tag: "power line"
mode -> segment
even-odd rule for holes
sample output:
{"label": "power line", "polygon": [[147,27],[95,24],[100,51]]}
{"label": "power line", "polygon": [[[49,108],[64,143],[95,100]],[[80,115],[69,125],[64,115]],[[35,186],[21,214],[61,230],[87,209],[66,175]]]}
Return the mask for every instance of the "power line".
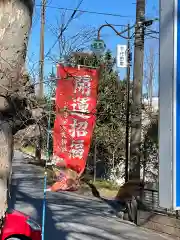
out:
{"label": "power line", "polygon": [[[125,18],[135,18],[135,16],[125,15],[115,14],[117,13],[101,12],[91,11],[79,9],[78,10],[72,8],[66,8],[60,7],[49,5],[45,6],[48,8],[49,8],[61,10],[71,11],[75,11],[76,10],[76,12],[86,13],[91,14],[101,15],[108,16],[118,17]],[[41,5],[40,4],[36,4],[36,7],[41,7]]]}
{"label": "power line", "polygon": [[55,46],[58,42],[58,41],[62,36],[62,35],[66,30],[71,22],[74,18],[79,8],[83,1],[84,0],[82,0],[78,3],[77,7],[73,10],[73,12],[70,17],[66,24],[63,26],[62,25],[61,31],[56,40],[50,48],[48,52],[46,53],[45,57],[47,57],[51,51]]}

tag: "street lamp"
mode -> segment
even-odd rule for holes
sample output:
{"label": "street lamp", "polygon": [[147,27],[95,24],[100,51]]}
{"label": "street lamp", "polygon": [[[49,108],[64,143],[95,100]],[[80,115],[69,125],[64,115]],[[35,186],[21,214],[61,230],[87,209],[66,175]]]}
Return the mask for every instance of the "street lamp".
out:
{"label": "street lamp", "polygon": [[[121,35],[128,31],[128,28],[120,32],[118,32],[112,24],[109,24],[108,23],[101,25],[101,26],[98,30],[97,39],[100,40],[100,34],[101,30],[105,27],[109,27],[119,36],[125,39],[128,39],[128,37]],[[133,28],[134,28],[134,26],[130,27]]]}
{"label": "street lamp", "polygon": [[[135,25],[131,26],[128,24],[127,28],[124,30],[120,32],[116,30],[114,26],[111,24],[105,23],[107,24],[102,25],[98,30],[97,39],[94,39],[93,43],[91,45],[91,49],[95,54],[102,55],[106,48],[106,46],[104,42],[100,37],[100,33],[103,28],[105,27],[109,27],[119,36],[127,40],[127,63],[128,61],[127,67],[126,94],[127,94],[126,103],[126,135],[125,140],[126,138],[125,145],[126,152],[125,161],[125,182],[127,182],[129,177],[128,169],[129,161],[129,110],[130,90],[130,73],[131,61],[130,42],[131,37],[130,36],[130,30],[135,27]],[[127,36],[122,35],[127,32],[128,33]]]}
{"label": "street lamp", "polygon": [[97,52],[102,54],[105,50],[106,49],[106,45],[102,39],[100,38],[100,34],[101,30],[105,27],[109,27],[119,36],[127,40],[130,40],[130,36],[124,36],[123,34],[129,31],[136,26],[134,25],[130,27],[129,24],[127,28],[127,29],[124,30],[120,32],[116,30],[114,26],[111,24],[106,23],[106,24],[101,25],[99,29],[98,28],[97,38],[93,40],[92,44],[91,45],[91,50],[96,54]]}

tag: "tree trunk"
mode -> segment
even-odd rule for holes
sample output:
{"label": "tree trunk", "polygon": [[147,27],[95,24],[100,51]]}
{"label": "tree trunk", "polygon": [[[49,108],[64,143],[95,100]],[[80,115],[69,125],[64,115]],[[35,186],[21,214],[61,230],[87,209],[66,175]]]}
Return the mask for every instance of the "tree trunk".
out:
{"label": "tree trunk", "polygon": [[2,218],[5,212],[7,205],[7,198],[8,182],[11,168],[13,148],[13,144],[12,127],[6,113],[10,110],[12,106],[12,102],[10,100],[13,95],[16,94],[20,87],[20,83],[19,81],[21,73],[22,67],[24,66],[25,62],[28,40],[29,33],[31,26],[33,10],[34,0],[0,0],[0,124],[0,191],[0,219]]}
{"label": "tree trunk", "polygon": [[7,198],[8,184],[10,177],[11,169],[11,165],[13,154],[13,140],[12,131],[11,127],[8,122],[1,120],[0,123],[0,219],[3,216],[7,207]]}

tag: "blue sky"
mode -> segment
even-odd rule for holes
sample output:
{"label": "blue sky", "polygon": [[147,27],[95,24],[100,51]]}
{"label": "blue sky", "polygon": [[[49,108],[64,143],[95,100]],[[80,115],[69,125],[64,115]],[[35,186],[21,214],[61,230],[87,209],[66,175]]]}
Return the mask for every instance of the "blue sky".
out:
{"label": "blue sky", "polygon": [[[113,24],[127,25],[129,22],[131,25],[135,23],[136,6],[135,4],[136,0],[113,0],[109,1],[101,0],[84,0],[80,8],[80,9],[85,10],[99,12],[105,12],[122,15],[117,17],[93,14],[84,13],[79,15],[76,19],[72,21],[70,25],[65,34],[66,38],[71,39],[72,41],[74,35],[82,29],[87,29],[91,30],[93,28],[97,29],[106,22]],[[47,53],[56,40],[57,36],[54,29],[57,29],[58,25],[63,19],[67,21],[69,17],[72,13],[72,11],[66,11],[54,8],[54,7],[65,8],[75,8],[80,0],[68,0],[64,1],[56,0],[47,0],[47,6],[46,15],[45,38],[45,53]],[[38,72],[39,51],[40,33],[40,9],[39,5],[41,1],[40,0],[36,0],[36,5],[34,13],[32,29],[29,44],[27,61],[27,65],[30,72],[37,78]],[[116,44],[124,44],[127,42],[116,35],[110,28],[104,28],[101,33],[101,37],[106,43],[107,48],[111,50],[115,56],[116,50]],[[159,11],[158,0],[146,0],[146,18],[153,18],[158,17]],[[156,57],[156,61],[158,66],[158,40],[150,38],[145,40],[145,61],[150,47],[153,47]],[[53,61],[46,58],[45,61],[45,75],[48,75],[52,68]],[[54,58],[58,57],[59,53],[58,43],[51,51],[51,56]],[[124,69],[119,72],[121,78],[124,78],[125,74],[125,70]],[[158,85],[157,82],[157,75],[155,78],[156,83],[155,86],[155,95],[157,92]],[[155,23],[153,28],[157,30],[158,28],[158,23]],[[119,27],[115,27],[120,31],[121,31],[123,27]],[[78,46],[78,38],[74,44]],[[133,40],[132,42],[132,52],[133,50]],[[157,74],[157,67],[156,69],[156,76]],[[64,17],[61,16],[65,13]]]}

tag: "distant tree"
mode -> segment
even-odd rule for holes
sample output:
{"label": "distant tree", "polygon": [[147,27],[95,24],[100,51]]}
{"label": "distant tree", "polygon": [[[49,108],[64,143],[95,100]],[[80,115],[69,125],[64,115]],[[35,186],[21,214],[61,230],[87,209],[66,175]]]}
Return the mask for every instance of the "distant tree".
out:
{"label": "distant tree", "polygon": [[97,160],[97,176],[102,177],[109,176],[111,169],[124,160],[125,135],[126,105],[125,99],[126,99],[126,80],[121,81],[117,73],[114,69],[115,60],[112,55],[112,53],[108,50],[102,58],[101,63],[102,66],[101,71],[101,76],[99,80],[98,94],[97,111],[97,116],[96,125],[92,140],[91,149],[89,156],[88,167],[93,170],[94,149],[94,145],[96,144],[97,154],[96,158]]}

